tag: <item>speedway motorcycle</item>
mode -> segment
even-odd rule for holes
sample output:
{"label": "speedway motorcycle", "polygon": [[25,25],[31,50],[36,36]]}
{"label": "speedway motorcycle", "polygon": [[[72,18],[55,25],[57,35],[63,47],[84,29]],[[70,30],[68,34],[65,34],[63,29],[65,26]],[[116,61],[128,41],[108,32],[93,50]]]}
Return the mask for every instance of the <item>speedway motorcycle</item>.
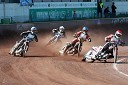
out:
{"label": "speedway motorcycle", "polygon": [[[91,48],[92,49],[88,51],[83,57],[82,61],[91,62],[92,63],[97,60],[100,61],[108,62],[106,61],[109,59],[114,58],[114,63],[116,63],[118,58],[117,54],[118,52],[118,43],[112,42],[108,42],[103,46],[94,46]],[[109,48],[103,52],[100,51],[104,48],[104,47],[106,44],[110,44],[112,46],[109,46]],[[122,45],[124,44],[123,42],[119,45],[123,44]],[[113,54],[113,56],[111,55],[109,54]]]}
{"label": "speedway motorcycle", "polygon": [[28,51],[29,45],[29,40],[24,38],[22,40],[18,42],[17,40],[16,43],[10,50],[9,54],[13,55],[14,56],[20,56],[25,57],[26,52]]}
{"label": "speedway motorcycle", "polygon": [[61,33],[57,33],[59,34],[54,35],[48,42],[46,45],[46,46],[50,45],[54,45],[58,43],[61,43],[61,40],[59,39],[63,38],[63,35]]}
{"label": "speedway motorcycle", "polygon": [[59,52],[60,55],[72,55],[72,56],[76,54],[78,55],[76,56],[79,56],[82,49],[82,44],[79,40],[73,47],[68,41],[67,44],[63,47],[62,48]]}

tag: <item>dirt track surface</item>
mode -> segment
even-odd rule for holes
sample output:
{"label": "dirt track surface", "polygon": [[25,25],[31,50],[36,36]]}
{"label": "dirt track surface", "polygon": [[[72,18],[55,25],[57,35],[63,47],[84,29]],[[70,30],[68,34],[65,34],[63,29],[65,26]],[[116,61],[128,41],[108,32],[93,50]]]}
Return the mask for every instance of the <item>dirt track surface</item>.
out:
{"label": "dirt track surface", "polygon": [[[74,56],[58,56],[57,53],[61,48],[67,41],[71,41],[73,39],[71,31],[67,33],[68,37],[67,38],[62,40],[64,42],[60,45],[59,45],[47,48],[43,46],[47,43],[47,42],[50,37],[51,36],[44,36],[40,35],[38,44],[34,42],[30,43],[30,48],[25,58],[21,57],[14,57],[9,55],[8,53],[10,48],[14,45],[15,41],[15,40],[12,41],[8,40],[1,44],[0,49],[0,85],[128,85],[128,46],[120,47],[119,48],[119,63],[115,64],[113,64],[113,59],[107,61],[109,62],[105,63],[102,63],[98,61],[91,63],[82,62],[81,59],[84,54],[94,45],[94,46],[99,45],[103,45],[104,43],[104,36],[105,36],[111,33],[114,33],[117,27],[123,28],[123,31],[126,32],[126,26],[122,25],[110,26],[112,25],[107,25],[103,26],[93,26],[95,27],[90,26],[90,35],[92,36],[92,40],[94,40],[90,43],[86,42],[87,43],[84,43],[83,49],[80,57]],[[124,40],[127,40],[127,32],[126,35],[122,36]],[[111,29],[113,28],[114,30]]]}

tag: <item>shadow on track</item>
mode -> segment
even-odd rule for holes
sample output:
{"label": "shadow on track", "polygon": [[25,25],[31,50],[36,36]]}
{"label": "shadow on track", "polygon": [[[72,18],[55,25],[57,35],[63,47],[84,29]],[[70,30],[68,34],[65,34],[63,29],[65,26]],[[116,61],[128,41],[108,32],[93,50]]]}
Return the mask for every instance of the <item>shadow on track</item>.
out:
{"label": "shadow on track", "polygon": [[128,64],[128,62],[117,62],[117,64]]}
{"label": "shadow on track", "polygon": [[[50,56],[44,55],[40,56],[32,55],[33,56],[29,55],[22,58],[31,58],[38,57],[42,58],[45,57],[43,58],[48,57],[56,57],[54,56]],[[22,57],[20,56],[13,56],[16,57]]]}
{"label": "shadow on track", "polygon": [[128,59],[128,56],[118,56],[118,58],[124,58]]}

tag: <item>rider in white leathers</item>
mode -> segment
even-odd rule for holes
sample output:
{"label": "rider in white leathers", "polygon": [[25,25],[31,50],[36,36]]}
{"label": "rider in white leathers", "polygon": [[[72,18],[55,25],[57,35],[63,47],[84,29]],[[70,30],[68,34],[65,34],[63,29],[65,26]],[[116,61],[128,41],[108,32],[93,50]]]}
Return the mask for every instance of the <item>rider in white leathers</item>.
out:
{"label": "rider in white leathers", "polygon": [[59,28],[55,29],[52,30],[53,36],[47,44],[48,45],[52,43],[50,42],[52,42],[56,39],[58,41],[62,38],[66,37],[65,34],[65,30],[64,26],[60,26]]}
{"label": "rider in white leathers", "polygon": [[51,32],[55,35],[54,36],[56,35],[60,35],[61,37],[65,37],[65,30],[64,26],[60,26],[59,28],[51,30],[53,31]]}

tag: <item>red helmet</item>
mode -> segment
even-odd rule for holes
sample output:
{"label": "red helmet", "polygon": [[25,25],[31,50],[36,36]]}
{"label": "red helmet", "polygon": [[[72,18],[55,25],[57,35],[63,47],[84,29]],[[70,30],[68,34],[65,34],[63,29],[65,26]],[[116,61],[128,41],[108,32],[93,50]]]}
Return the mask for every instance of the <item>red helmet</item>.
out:
{"label": "red helmet", "polygon": [[117,30],[115,33],[115,35],[118,39],[119,38],[122,36],[122,31],[121,30]]}

